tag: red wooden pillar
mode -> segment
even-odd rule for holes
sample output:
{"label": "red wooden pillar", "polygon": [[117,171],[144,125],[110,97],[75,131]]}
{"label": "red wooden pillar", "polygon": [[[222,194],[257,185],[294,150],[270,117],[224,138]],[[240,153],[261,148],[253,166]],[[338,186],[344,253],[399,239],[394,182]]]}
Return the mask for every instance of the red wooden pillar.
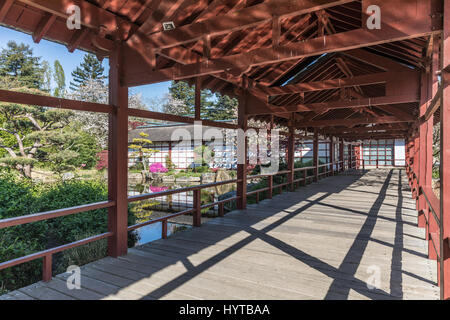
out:
{"label": "red wooden pillar", "polygon": [[413,171],[413,148],[414,144],[412,136],[412,134],[410,138],[409,136],[408,151],[408,160],[410,171],[410,184],[411,190],[413,187],[412,173]]}
{"label": "red wooden pillar", "polygon": [[201,83],[202,85],[201,77],[197,77],[196,79],[195,88],[195,96],[194,100],[195,104],[195,120],[201,120]]}
{"label": "red wooden pillar", "polygon": [[[434,115],[432,115],[425,124],[426,128],[425,129],[425,157],[424,161],[425,167],[425,175],[422,184],[427,187],[431,188],[432,184],[433,158],[433,133]],[[438,37],[433,37],[433,50],[431,74],[429,74],[428,81],[428,92],[432,92],[428,96],[429,103],[438,92],[438,87],[439,85],[437,73],[440,67],[439,54],[440,42]],[[439,230],[438,224],[437,224],[426,203],[424,203],[425,207],[425,216],[429,222],[426,231],[426,238],[428,241],[428,258],[436,261],[439,255],[437,254],[430,236],[431,233],[438,234]]]}
{"label": "red wooden pillar", "polygon": [[[272,199],[273,195],[273,175],[270,175],[268,178],[268,189],[269,187],[268,194],[268,199]],[[271,148],[272,144],[272,136],[271,134],[274,127],[274,116],[272,115],[271,114],[270,119],[269,137],[270,141],[269,148]]]}
{"label": "red wooden pillar", "polygon": [[314,171],[314,178],[316,182],[318,181],[319,177],[319,167],[318,169],[319,163],[318,150],[319,146],[318,137],[318,130],[316,129],[314,129],[313,151],[313,155]]}
{"label": "red wooden pillar", "polygon": [[348,169],[351,169],[352,167],[352,145],[350,143],[347,145],[348,151],[348,156],[347,161],[348,165]]}
{"label": "red wooden pillar", "polygon": [[340,171],[344,171],[345,170],[344,161],[344,142],[341,138],[339,146],[339,155],[340,167]]}
{"label": "red wooden pillar", "polygon": [[331,170],[331,174],[333,177],[334,173],[335,158],[334,145],[334,137],[332,136],[330,136],[330,154]]}
{"label": "red wooden pillar", "polygon": [[293,125],[293,123],[289,126],[288,147],[288,160],[287,158],[288,170],[290,171],[288,175],[288,180],[289,186],[291,191],[294,191],[294,182],[293,184],[294,178],[294,165],[295,139],[295,129]]}
{"label": "red wooden pillar", "polygon": [[113,232],[113,236],[108,238],[108,253],[110,256],[117,257],[127,253],[127,236],[128,212],[127,191],[128,135],[128,117],[127,113],[128,103],[128,88],[121,85],[120,81],[122,70],[122,45],[117,45],[115,49],[111,54],[109,60],[110,67],[109,74],[109,102],[113,107],[113,111],[110,115],[109,119],[108,160],[108,199],[116,202],[116,206],[108,208],[108,231]]}
{"label": "red wooden pillar", "polygon": [[43,257],[43,265],[42,263],[43,271],[43,276],[42,278],[44,282],[48,282],[52,280],[52,254],[48,254]]}
{"label": "red wooden pillar", "polygon": [[450,1],[444,1],[444,27],[442,43],[441,70],[441,85],[443,89],[441,98],[440,117],[441,132],[440,149],[440,244],[441,267],[440,271],[441,299],[450,299],[450,204]]}
{"label": "red wooden pillar", "polygon": [[419,192],[418,188],[419,170],[419,156],[420,144],[419,133],[415,131],[414,142],[414,158],[413,162],[414,172],[416,174],[416,178],[414,182],[415,193],[414,195],[416,202],[416,208],[418,211],[418,196]]}
{"label": "red wooden pillar", "polygon": [[247,169],[246,171],[247,163],[247,140],[245,134],[247,127],[247,117],[245,113],[245,110],[247,102],[247,94],[245,91],[240,93],[239,97],[238,116],[238,143],[237,147],[238,153],[237,177],[240,181],[237,185],[237,195],[239,198],[237,202],[237,209],[245,209],[247,201],[246,197],[247,189]]}
{"label": "red wooden pillar", "polygon": [[409,168],[408,166],[409,162],[409,158],[408,154],[409,150],[409,138],[407,137],[405,137],[405,160],[406,168],[405,170],[408,177],[409,179]]}
{"label": "red wooden pillar", "polygon": [[167,239],[168,232],[167,225],[168,227],[168,223],[167,220],[163,220],[165,221],[162,221],[162,239]]}
{"label": "red wooden pillar", "polygon": [[193,217],[193,226],[198,227],[202,226],[201,225],[201,189],[197,189],[193,191],[193,210],[194,208]]}
{"label": "red wooden pillar", "polygon": [[[422,122],[419,127],[419,139],[420,143],[419,158],[419,169],[418,173],[420,184],[424,183],[425,172],[426,156],[426,132],[427,122]],[[428,89],[429,83],[429,73],[422,72],[421,79],[420,116],[424,115],[428,105],[429,99]],[[427,220],[425,214],[426,201],[424,195],[419,192],[418,211],[418,227],[425,228],[427,224]],[[417,187],[420,188],[420,186]]]}

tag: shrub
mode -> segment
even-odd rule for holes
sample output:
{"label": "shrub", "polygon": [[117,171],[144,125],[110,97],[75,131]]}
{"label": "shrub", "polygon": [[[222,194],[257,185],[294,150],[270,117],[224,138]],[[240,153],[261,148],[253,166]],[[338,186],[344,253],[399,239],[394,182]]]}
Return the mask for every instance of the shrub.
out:
{"label": "shrub", "polygon": [[97,170],[101,170],[107,168],[108,168],[108,150],[103,150],[98,153],[97,154],[98,161],[96,167]]}
{"label": "shrub", "polygon": [[[40,184],[33,185],[28,181],[17,178],[9,174],[1,174],[0,179],[0,219],[80,205],[107,200],[108,196],[107,185],[103,180],[92,180],[86,181],[74,180],[46,185]],[[0,261],[5,261],[78,240],[107,231],[107,209],[101,209],[19,226],[2,229],[0,235]],[[54,255],[53,259],[54,273],[63,272],[68,265],[73,264],[81,265],[106,256],[106,241],[96,242],[65,252]],[[0,286],[8,290],[12,290],[40,280],[42,272],[42,261],[38,260],[0,271]],[[128,240],[128,245],[133,246],[136,240],[134,233],[130,233]],[[135,215],[130,214],[128,224],[134,224],[136,220]]]}
{"label": "shrub", "polygon": [[171,155],[166,155],[165,160],[167,169],[170,171],[174,170],[176,166],[175,165],[170,156]]}
{"label": "shrub", "polygon": [[164,173],[168,172],[168,169],[161,163],[154,163],[150,165],[150,172],[155,173]]}

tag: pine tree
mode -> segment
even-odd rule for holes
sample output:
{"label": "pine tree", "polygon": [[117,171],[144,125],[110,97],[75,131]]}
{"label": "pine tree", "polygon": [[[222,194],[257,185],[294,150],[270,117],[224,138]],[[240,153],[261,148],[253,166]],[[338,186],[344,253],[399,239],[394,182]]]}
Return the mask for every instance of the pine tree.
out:
{"label": "pine tree", "polygon": [[50,92],[51,88],[52,69],[51,68],[49,64],[45,59],[42,63],[43,75],[43,81],[42,90],[46,92]]}
{"label": "pine tree", "polygon": [[59,60],[55,60],[54,65],[54,72],[53,76],[56,83],[56,87],[54,91],[54,96],[59,97],[63,97],[65,94],[65,73],[63,68]]}
{"label": "pine tree", "polygon": [[91,54],[86,54],[82,62],[71,74],[73,78],[73,82],[70,82],[70,89],[75,92],[81,86],[86,83],[87,80],[96,80],[103,83],[103,80],[107,78],[104,74],[104,68],[100,62],[95,55]]}
{"label": "pine tree", "polygon": [[[173,81],[169,89],[170,96],[176,101],[184,102],[182,103],[184,104],[178,107],[178,115],[189,116],[194,116],[195,112],[195,87],[188,86],[190,85],[182,80],[177,82]],[[210,90],[204,89],[201,93],[201,112],[202,118],[208,113],[208,109],[212,108],[212,94]],[[166,109],[170,109],[168,105]]]}
{"label": "pine tree", "polygon": [[40,64],[40,57],[33,56],[33,51],[29,46],[22,43],[18,44],[14,41],[9,41],[6,48],[3,48],[0,53],[0,76],[6,81],[15,81],[21,86],[29,88],[40,89],[44,89],[44,71]]}
{"label": "pine tree", "polygon": [[[201,91],[201,115],[202,119],[215,120],[232,120],[237,118],[237,111],[238,101],[235,99],[219,93],[212,94],[211,90],[205,89]],[[163,112],[172,114],[193,117],[195,113],[195,87],[191,87],[185,82],[181,81],[175,82],[174,80],[169,88],[169,93],[167,101],[163,105]]]}
{"label": "pine tree", "polygon": [[216,100],[213,106],[209,111],[207,117],[210,120],[232,120],[237,118],[238,100],[235,98],[231,98],[226,95],[222,95],[219,93],[215,93]]}

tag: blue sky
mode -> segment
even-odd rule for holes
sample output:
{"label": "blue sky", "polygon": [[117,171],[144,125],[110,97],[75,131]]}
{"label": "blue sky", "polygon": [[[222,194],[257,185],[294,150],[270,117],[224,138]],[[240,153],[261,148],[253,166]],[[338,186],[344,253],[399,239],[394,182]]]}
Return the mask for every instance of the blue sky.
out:
{"label": "blue sky", "polygon": [[[47,60],[52,68],[55,60],[58,59],[63,67],[65,72],[66,80],[67,89],[72,78],[70,73],[80,64],[83,59],[85,52],[76,49],[73,53],[69,52],[66,47],[60,44],[48,41],[43,39],[39,44],[34,43],[30,35],[0,26],[0,49],[5,48],[8,41],[13,40],[19,43],[24,43],[30,46],[33,50],[34,55],[42,57],[42,60]],[[155,84],[131,88],[130,93],[142,93],[145,102],[148,104],[151,100],[163,97],[166,92],[167,94],[170,82],[164,82]],[[108,65],[108,59],[104,59],[103,64],[105,68],[105,72],[107,75]]]}

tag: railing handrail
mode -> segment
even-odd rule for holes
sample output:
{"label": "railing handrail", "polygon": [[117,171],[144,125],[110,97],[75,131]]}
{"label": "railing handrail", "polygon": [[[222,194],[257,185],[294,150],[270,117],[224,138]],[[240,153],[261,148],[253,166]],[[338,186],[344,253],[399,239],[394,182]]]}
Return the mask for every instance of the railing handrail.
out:
{"label": "railing handrail", "polygon": [[436,195],[434,193],[431,187],[432,186],[421,186],[419,187],[429,207],[438,226],[439,228],[440,226],[440,220],[438,215],[440,214],[440,202]]}
{"label": "railing handrail", "polygon": [[36,222],[70,215],[94,210],[107,208],[115,206],[116,202],[114,201],[103,201],[99,202],[71,207],[67,208],[54,210],[32,214],[21,216],[3,219],[0,220],[0,229],[8,227],[21,225]]}
{"label": "railing handrail", "polygon": [[30,254],[25,256],[14,259],[4,262],[0,263],[0,270],[18,265],[24,263],[40,258],[53,255],[52,254],[67,250],[76,247],[92,242],[96,241],[113,236],[113,232],[106,232],[101,234],[100,234],[66,244],[49,249]]}
{"label": "railing handrail", "polygon": [[131,196],[128,197],[128,202],[142,201],[145,200],[173,194],[192,191],[219,186],[232,183],[238,183],[242,181],[238,179],[231,179],[233,180],[228,180],[217,182],[202,184],[196,186],[192,186],[181,188],[169,190],[160,191],[152,193],[148,193],[139,195]]}
{"label": "railing handrail", "polygon": [[[5,219],[0,220],[0,229],[46,220],[99,209],[104,209],[112,207],[116,205],[115,201],[108,200],[98,202],[43,212]],[[28,255],[0,263],[0,270],[11,267],[40,258],[44,258],[43,270],[44,280],[50,280],[52,271],[51,264],[53,254],[113,236],[115,234],[109,231],[101,234],[95,235],[63,245],[33,253]],[[167,190],[128,197],[126,201],[130,202],[141,201],[158,197],[191,191],[198,192],[203,189],[215,187],[227,184],[243,182],[239,179],[232,179],[228,180],[215,182],[171,190]],[[252,191],[246,192],[245,196],[256,194],[257,196],[261,192],[281,188],[285,186],[316,177],[314,176],[306,176],[307,170],[331,166],[332,162],[315,166],[296,168],[292,170],[284,170],[271,174],[262,174],[247,177],[247,180],[266,177],[273,177],[277,175],[290,174],[301,171],[305,172],[304,176],[301,178]],[[163,238],[167,231],[167,223],[169,219],[186,214],[194,213],[198,210],[194,207],[158,218],[150,220],[127,227],[128,232],[145,226],[161,222],[163,223]],[[223,204],[240,199],[239,195],[199,206],[197,208],[203,209],[219,205],[223,209]],[[334,170],[326,170],[316,175],[319,176],[332,172]],[[333,164],[338,164],[342,161],[338,161]]]}

